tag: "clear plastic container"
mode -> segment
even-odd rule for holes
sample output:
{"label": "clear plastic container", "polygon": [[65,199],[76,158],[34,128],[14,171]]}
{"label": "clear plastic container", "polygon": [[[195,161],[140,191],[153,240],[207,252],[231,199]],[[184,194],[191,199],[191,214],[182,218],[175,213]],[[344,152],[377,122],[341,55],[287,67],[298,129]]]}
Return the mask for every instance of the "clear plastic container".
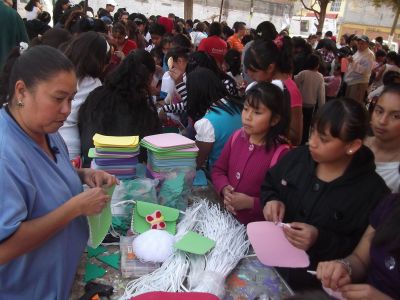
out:
{"label": "clear plastic container", "polygon": [[134,235],[130,236],[121,236],[120,239],[121,264],[121,269],[122,277],[127,278],[137,278],[150,273],[157,269],[162,265],[159,263],[153,263],[143,262],[138,259],[133,251],[133,240],[137,236]]}

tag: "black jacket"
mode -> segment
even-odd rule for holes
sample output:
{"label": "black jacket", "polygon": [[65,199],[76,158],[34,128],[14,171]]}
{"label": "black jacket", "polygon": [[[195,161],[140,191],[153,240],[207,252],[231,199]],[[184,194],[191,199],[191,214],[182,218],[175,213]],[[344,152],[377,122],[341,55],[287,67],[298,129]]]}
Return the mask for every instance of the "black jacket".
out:
{"label": "black jacket", "polygon": [[318,227],[319,233],[316,243],[308,250],[311,262],[310,268],[315,268],[318,262],[344,257],[350,254],[359,241],[369,222],[369,214],[383,197],[390,192],[383,179],[376,173],[373,153],[364,145],[356,154],[345,172],[342,176],[329,183],[323,182],[316,177],[316,163],[312,158],[307,147],[300,147],[291,151],[273,168],[268,171],[261,189],[260,201],[263,207],[270,200],[281,200],[285,205],[285,211],[284,222],[302,222]]}

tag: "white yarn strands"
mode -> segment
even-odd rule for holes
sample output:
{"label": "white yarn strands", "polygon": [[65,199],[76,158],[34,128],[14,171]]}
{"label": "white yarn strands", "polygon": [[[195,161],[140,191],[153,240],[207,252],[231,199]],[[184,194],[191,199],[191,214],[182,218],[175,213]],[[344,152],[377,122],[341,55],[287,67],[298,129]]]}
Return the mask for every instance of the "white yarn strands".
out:
{"label": "white yarn strands", "polygon": [[192,285],[191,290],[197,292],[205,292],[213,294],[220,298],[224,296],[225,292],[224,283],[226,278],[248,251],[250,243],[247,238],[245,226],[240,224],[231,214],[221,210],[217,205],[207,204],[207,209],[201,210],[199,216],[201,220],[196,228],[199,233],[207,237],[216,241],[216,245],[214,249],[207,254],[205,258],[206,262],[204,271],[200,272],[191,267],[189,276],[189,281]]}
{"label": "white yarn strands", "polygon": [[[194,231],[216,241],[216,245],[207,255],[196,255],[190,254],[177,250],[171,257],[166,260],[160,268],[149,274],[128,283],[124,295],[121,299],[127,300],[134,296],[153,291],[180,292],[194,291],[199,292],[208,292],[222,298],[225,292],[224,283],[226,276],[234,269],[237,264],[246,254],[249,248],[249,242],[247,238],[245,226],[239,224],[233,216],[227,212],[221,210],[218,205],[212,204],[206,200],[196,201],[187,211],[177,227],[176,241],[183,237],[189,230]],[[184,285],[186,278],[188,287]]]}
{"label": "white yarn strands", "polygon": [[[164,262],[160,268],[151,273],[141,277],[128,283],[126,287],[125,292],[121,299],[125,299],[127,300],[135,296],[148,292],[155,291],[178,292],[183,292],[188,290],[182,285],[188,272],[190,262],[188,257],[185,252],[179,251],[175,251],[173,255]],[[188,230],[193,230],[197,222],[199,210],[206,204],[197,202],[194,205],[187,209],[184,216],[177,226],[177,230],[176,239],[178,239],[184,235]]]}

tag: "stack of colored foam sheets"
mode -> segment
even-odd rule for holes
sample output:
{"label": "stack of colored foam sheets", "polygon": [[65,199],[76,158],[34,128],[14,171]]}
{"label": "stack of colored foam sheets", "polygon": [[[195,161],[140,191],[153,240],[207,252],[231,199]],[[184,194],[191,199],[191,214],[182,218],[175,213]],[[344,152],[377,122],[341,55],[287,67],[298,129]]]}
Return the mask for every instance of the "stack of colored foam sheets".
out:
{"label": "stack of colored foam sheets", "polygon": [[138,136],[107,136],[98,134],[94,134],[93,140],[95,147],[89,150],[89,157],[93,158],[91,167],[94,169],[98,169],[103,170],[121,179],[128,179],[133,178],[136,174],[136,166],[138,162],[138,158],[137,158],[140,149]]}
{"label": "stack of colored foam sheets", "polygon": [[179,168],[195,168],[196,164],[196,158],[198,153],[198,149],[196,146],[194,141],[176,133],[163,133],[165,134],[160,134],[144,137],[141,142],[141,146],[147,149],[148,155],[148,167],[152,173],[158,177],[159,173],[168,172],[168,170]]}

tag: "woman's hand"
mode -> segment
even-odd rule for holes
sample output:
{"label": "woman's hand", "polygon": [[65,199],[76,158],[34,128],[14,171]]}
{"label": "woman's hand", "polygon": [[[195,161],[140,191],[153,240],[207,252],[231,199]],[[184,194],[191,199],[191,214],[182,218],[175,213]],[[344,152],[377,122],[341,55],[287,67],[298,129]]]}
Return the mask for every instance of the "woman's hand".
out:
{"label": "woman's hand", "polygon": [[114,51],[114,54],[119,58],[122,60],[125,58],[125,54],[121,51],[118,50]]}
{"label": "woman's hand", "polygon": [[118,179],[114,176],[107,173],[101,170],[97,170],[86,168],[85,168],[77,170],[82,182],[92,188],[95,187],[103,187],[107,188],[119,183]]}
{"label": "woman's hand", "polygon": [[329,261],[325,262],[319,262],[317,269],[317,278],[322,281],[322,285],[333,290],[335,290],[347,284],[351,283],[351,279],[349,274],[343,263],[335,261]]}
{"label": "woman's hand", "polygon": [[177,68],[174,67],[169,70],[170,77],[174,80],[175,84],[176,85],[182,82],[183,80],[183,78],[184,72],[183,72]]}
{"label": "woman's hand", "polygon": [[350,285],[346,285],[340,289],[340,291],[345,299],[350,300],[355,300],[359,299],[366,300],[392,300],[394,299],[378,290],[372,286],[367,284],[348,284]]}
{"label": "woman's hand", "polygon": [[277,200],[268,201],[264,208],[263,211],[264,216],[267,221],[271,221],[275,223],[281,222],[283,219],[285,211],[285,206],[283,202]]}
{"label": "woman's hand", "polygon": [[80,215],[88,216],[93,215],[99,214],[103,209],[108,201],[110,201],[111,197],[107,195],[106,191],[102,188],[98,187],[94,187],[83,192],[77,195],[70,200],[76,207]]}

